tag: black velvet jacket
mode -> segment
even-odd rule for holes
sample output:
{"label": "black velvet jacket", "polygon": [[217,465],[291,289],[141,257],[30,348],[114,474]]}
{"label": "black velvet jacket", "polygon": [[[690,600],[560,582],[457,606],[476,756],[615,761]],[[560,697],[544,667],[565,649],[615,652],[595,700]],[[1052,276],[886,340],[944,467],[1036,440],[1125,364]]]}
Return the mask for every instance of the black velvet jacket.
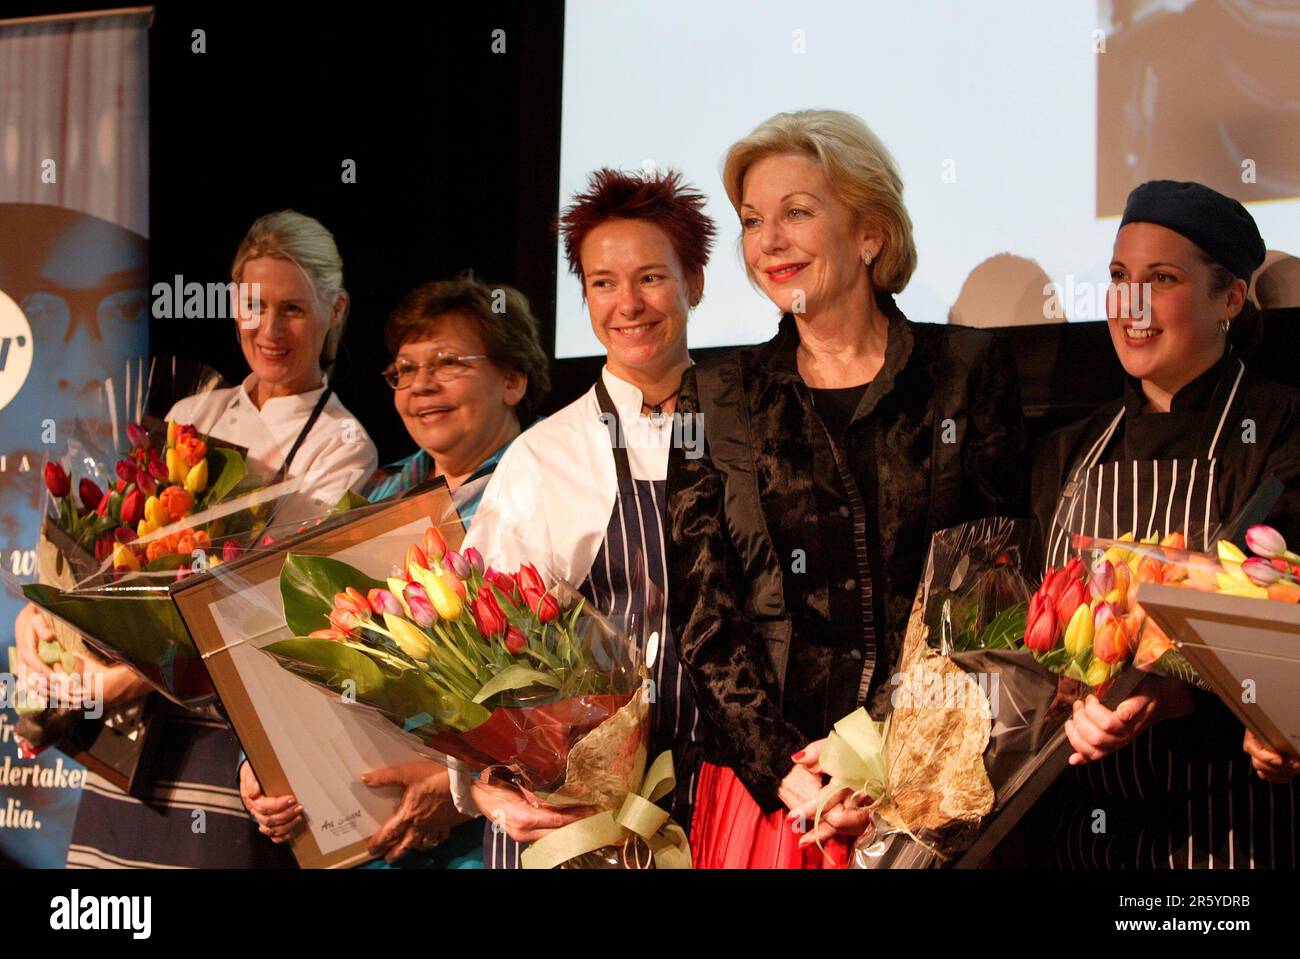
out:
{"label": "black velvet jacket", "polygon": [[[776,788],[792,766],[790,755],[827,733],[832,725],[858,705],[865,664],[873,660],[867,705],[878,719],[886,712],[892,673],[933,532],[982,515],[1024,515],[1024,428],[1015,366],[984,331],[908,322],[888,296],[878,301],[890,320],[884,363],[835,446],[852,479],[847,482],[796,365],[797,329],[792,315],[783,316],[777,337],[761,346],[743,348],[687,370],[677,408],[683,416],[702,414],[704,451],[673,449],[668,470],[669,561],[671,621],[710,733],[709,759],[732,768],[764,810],[777,809]],[[865,519],[865,537],[854,531],[854,518]]]}

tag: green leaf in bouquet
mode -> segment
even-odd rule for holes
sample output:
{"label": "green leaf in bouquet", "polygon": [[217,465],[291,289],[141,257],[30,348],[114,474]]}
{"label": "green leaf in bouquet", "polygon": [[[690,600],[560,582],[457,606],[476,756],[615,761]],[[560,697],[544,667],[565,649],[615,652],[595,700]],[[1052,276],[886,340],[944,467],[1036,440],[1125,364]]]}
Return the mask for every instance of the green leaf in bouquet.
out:
{"label": "green leaf in bouquet", "polygon": [[375,657],[388,655],[359,645],[305,637],[297,637],[270,644],[263,648],[288,670],[316,683],[321,683],[340,693],[354,693],[357,702],[377,707],[390,716],[404,721],[421,714],[427,715],[436,727],[460,730],[472,729],[486,721],[490,714],[486,709],[461,697],[439,689],[429,677],[416,667],[400,668]]}
{"label": "green leaf in bouquet", "polygon": [[333,606],[333,596],[351,586],[365,593],[374,588],[386,588],[386,584],[367,576],[346,563],[326,557],[291,554],[285,559],[280,578],[281,592],[287,625],[297,634],[305,636],[313,631],[328,627],[327,618]]}
{"label": "green leaf in bouquet", "polygon": [[248,473],[248,468],[244,457],[235,450],[221,447],[208,449],[207,456],[211,473],[207,494],[203,501],[205,505],[212,505],[223,501],[235,489]]}
{"label": "green leaf in bouquet", "polygon": [[552,674],[545,673],[517,664],[508,667],[494,677],[482,687],[474,698],[474,703],[483,703],[499,693],[518,690],[536,686],[543,686],[558,690],[562,683]]}
{"label": "green leaf in bouquet", "polygon": [[90,646],[106,658],[122,660],[182,702],[210,695],[210,684],[196,649],[175,605],[167,594],[148,595],[101,592],[80,595],[61,591],[48,585],[26,584],[21,588],[28,599],[67,623],[85,636]]}
{"label": "green leaf in bouquet", "polygon": [[1015,604],[1004,609],[995,616],[980,633],[976,649],[1013,649],[1017,647],[1025,632],[1027,611],[1025,605]]}
{"label": "green leaf in bouquet", "polygon": [[1066,649],[1061,645],[1046,653],[1036,656],[1041,665],[1055,673],[1060,674],[1067,668],[1067,664],[1072,663],[1072,658]]}
{"label": "green leaf in bouquet", "polygon": [[1194,683],[1199,679],[1199,675],[1193,666],[1180,651],[1175,648],[1166,650],[1153,664],[1146,668],[1155,673],[1190,683]]}

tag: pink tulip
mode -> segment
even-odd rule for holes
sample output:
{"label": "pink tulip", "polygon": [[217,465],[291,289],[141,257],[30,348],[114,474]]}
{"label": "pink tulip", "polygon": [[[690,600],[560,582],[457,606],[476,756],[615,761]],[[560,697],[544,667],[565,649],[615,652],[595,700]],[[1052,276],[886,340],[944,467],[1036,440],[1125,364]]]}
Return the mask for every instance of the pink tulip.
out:
{"label": "pink tulip", "polygon": [[1247,547],[1258,556],[1268,559],[1284,556],[1288,550],[1285,540],[1279,532],[1271,527],[1263,525],[1257,525],[1249,528],[1246,534]]}
{"label": "pink tulip", "polygon": [[1246,559],[1242,564],[1242,570],[1253,583],[1258,586],[1268,586],[1283,578],[1283,574],[1267,559],[1257,556]]}
{"label": "pink tulip", "polygon": [[374,588],[367,593],[367,600],[370,607],[376,615],[382,616],[386,613],[398,616],[404,615],[405,611],[397,598],[388,589]]}
{"label": "pink tulip", "polygon": [[423,628],[430,628],[437,619],[437,614],[425,589],[420,583],[412,582],[407,584],[403,591],[403,596],[411,613],[411,618],[415,623]]}
{"label": "pink tulip", "polygon": [[462,580],[468,579],[471,573],[471,566],[466,558],[454,550],[449,550],[446,554],[446,562],[451,568],[457,577]]}
{"label": "pink tulip", "polygon": [[464,556],[474,570],[481,575],[485,569],[485,563],[481,554],[477,549],[470,547],[464,551]]}

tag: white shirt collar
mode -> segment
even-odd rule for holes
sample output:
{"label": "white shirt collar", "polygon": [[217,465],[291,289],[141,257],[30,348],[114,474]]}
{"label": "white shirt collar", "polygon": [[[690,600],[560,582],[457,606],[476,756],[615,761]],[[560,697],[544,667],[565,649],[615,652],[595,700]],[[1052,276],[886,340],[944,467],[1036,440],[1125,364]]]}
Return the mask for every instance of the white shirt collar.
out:
{"label": "white shirt collar", "polygon": [[[606,364],[602,369],[602,378],[617,410],[622,414],[625,410],[632,410],[636,416],[640,416],[644,400],[644,396],[641,390],[634,385],[618,377],[610,371]],[[688,359],[688,365],[695,365]]]}
{"label": "white shirt collar", "polygon": [[[277,417],[292,417],[305,411],[309,412],[313,408],[328,384],[328,374],[322,374],[322,386],[316,389],[288,396],[273,397],[264,403],[261,412],[265,415],[273,414]],[[243,381],[237,392],[237,402],[247,403],[250,408],[257,410],[251,394],[258,380],[256,373],[250,373]]]}

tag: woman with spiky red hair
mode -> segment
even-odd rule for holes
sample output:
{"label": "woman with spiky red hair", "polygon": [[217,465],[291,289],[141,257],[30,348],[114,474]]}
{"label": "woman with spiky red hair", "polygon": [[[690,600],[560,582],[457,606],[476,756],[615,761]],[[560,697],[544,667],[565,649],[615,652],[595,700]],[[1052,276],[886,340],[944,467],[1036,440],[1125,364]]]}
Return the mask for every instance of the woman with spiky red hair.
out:
{"label": "woman with spiky red hair", "polygon": [[[668,623],[664,509],[668,448],[687,435],[673,414],[683,375],[691,362],[687,349],[687,318],[703,295],[705,266],[716,228],[703,209],[706,198],[686,186],[675,172],[637,174],[598,170],[564,213],[559,224],[570,268],[581,282],[594,333],[608,353],[598,382],[580,399],[522,434],[505,453],[484,495],[468,539],[494,565],[513,568],[534,559],[546,573],[576,584],[601,611],[622,619],[638,613],[645,625],[646,657],[655,685],[655,714],[650,754],[673,749],[678,786],[670,801],[675,820],[689,828],[700,728],[688,683],[679,666]],[[531,806],[515,789],[481,781],[460,793],[464,809],[472,804],[488,818],[484,856],[489,867],[518,867],[521,846],[591,811],[555,811]]]}

